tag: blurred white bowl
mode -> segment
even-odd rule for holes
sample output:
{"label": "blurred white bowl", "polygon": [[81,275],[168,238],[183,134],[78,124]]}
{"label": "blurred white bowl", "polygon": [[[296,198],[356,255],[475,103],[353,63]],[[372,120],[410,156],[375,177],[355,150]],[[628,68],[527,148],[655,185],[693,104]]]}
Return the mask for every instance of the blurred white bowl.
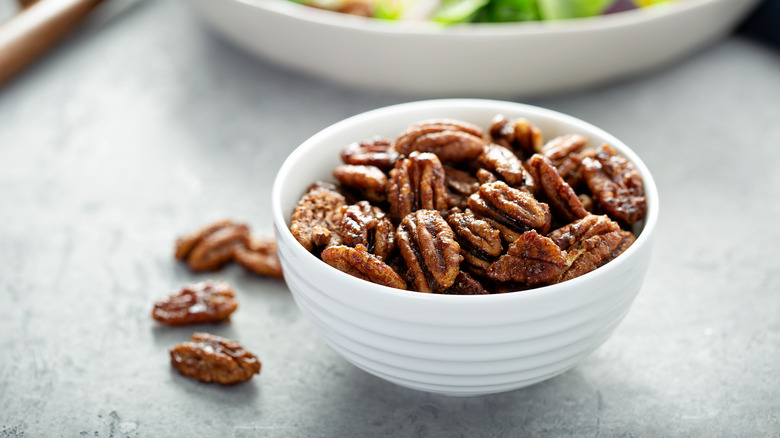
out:
{"label": "blurred white bowl", "polygon": [[524,96],[563,91],[597,84],[640,73],[678,59],[730,31],[759,0],[687,0],[599,17],[556,21],[492,24],[468,24],[446,27],[427,22],[388,22],[315,9],[283,0],[189,0],[205,21],[230,40],[251,52],[290,68],[361,88],[442,97],[475,96]]}
{"label": "blurred white bowl", "polygon": [[[453,395],[475,395],[505,391],[533,384],[564,372],[586,357],[607,339],[626,314],[641,285],[649,263],[659,206],[656,186],[648,169],[626,145],[604,131],[577,119],[549,110],[521,104],[488,100],[454,99],[415,102],[378,109],[342,121],[316,134],[292,152],[280,169],[273,186],[272,207],[278,247],[286,281],[299,307],[330,346],[350,362],[374,375],[410,388]],[[289,232],[289,220],[297,201],[314,180],[332,180],[331,170],[339,164],[339,152],[346,144],[376,135],[395,136],[412,123],[431,118],[455,118],[488,127],[492,117],[499,113],[511,117],[525,117],[541,129],[546,138],[569,133],[581,133],[588,136],[594,146],[607,142],[636,165],[644,179],[649,212],[637,240],[628,250],[606,265],[581,277],[559,284],[523,292],[476,296],[435,295],[394,289],[361,280],[330,267],[303,248]]]}

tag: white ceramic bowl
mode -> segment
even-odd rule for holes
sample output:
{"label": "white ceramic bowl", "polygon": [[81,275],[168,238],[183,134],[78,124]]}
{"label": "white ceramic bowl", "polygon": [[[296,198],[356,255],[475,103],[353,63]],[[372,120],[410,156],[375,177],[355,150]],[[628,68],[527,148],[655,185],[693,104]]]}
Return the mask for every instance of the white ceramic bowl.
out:
{"label": "white ceramic bowl", "polygon": [[682,57],[730,31],[756,4],[758,0],[688,0],[600,17],[556,21],[494,24],[471,24],[443,27],[427,22],[386,22],[305,7],[285,0],[188,0],[205,21],[230,40],[251,52],[293,69],[324,77],[334,81],[362,88],[438,97],[516,97],[563,91],[593,85],[644,72]]}
{"label": "white ceramic bowl", "polygon": [[[512,390],[550,378],[567,370],[586,357],[607,339],[626,314],[641,285],[650,260],[652,238],[655,230],[659,207],[657,190],[652,175],[636,154],[613,136],[583,121],[549,110],[521,104],[487,100],[451,99],[415,102],[378,109],[349,118],[318,133],[298,147],[280,168],[273,187],[272,207],[278,247],[286,281],[300,309],[330,346],[350,362],[370,373],[400,385],[426,391],[455,395],[476,395]],[[348,143],[378,135],[393,137],[412,123],[431,118],[455,118],[488,127],[492,117],[499,113],[511,117],[525,117],[541,129],[546,138],[569,133],[581,133],[588,136],[595,147],[606,141],[636,165],[644,179],[648,208],[642,231],[629,249],[607,265],[578,278],[556,285],[520,292],[495,295],[469,296],[438,295],[393,289],[364,281],[332,268],[304,249],[294,238],[288,228],[291,213],[307,187],[316,180],[332,181],[331,170],[339,164],[339,152]]]}

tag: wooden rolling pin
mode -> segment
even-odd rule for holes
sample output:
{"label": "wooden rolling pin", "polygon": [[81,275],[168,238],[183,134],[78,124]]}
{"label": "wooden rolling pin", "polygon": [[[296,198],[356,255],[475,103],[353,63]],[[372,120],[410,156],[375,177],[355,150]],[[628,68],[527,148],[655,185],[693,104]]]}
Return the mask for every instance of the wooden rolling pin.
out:
{"label": "wooden rolling pin", "polygon": [[19,2],[26,7],[13,17],[0,25],[0,85],[3,84],[50,48],[79,24],[102,0],[40,0],[36,2],[26,0]]}

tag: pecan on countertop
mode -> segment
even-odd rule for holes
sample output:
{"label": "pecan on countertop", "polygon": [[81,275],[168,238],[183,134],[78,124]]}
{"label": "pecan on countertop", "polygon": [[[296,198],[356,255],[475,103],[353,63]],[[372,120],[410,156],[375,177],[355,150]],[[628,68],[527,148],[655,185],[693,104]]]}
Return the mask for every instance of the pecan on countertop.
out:
{"label": "pecan on countertop", "polygon": [[191,377],[206,383],[215,382],[224,385],[230,385],[250,380],[254,374],[259,374],[262,365],[259,359],[253,354],[245,349],[237,342],[205,333],[194,333],[189,341],[176,345],[169,350],[172,366],[184,376]]}
{"label": "pecan on countertop", "polygon": [[177,293],[167,296],[156,301],[152,313],[152,317],[159,322],[170,325],[184,325],[213,322],[229,321],[231,314],[239,307],[234,292],[228,283],[221,281],[213,281],[210,280],[186,285]]}
{"label": "pecan on countertop", "polygon": [[249,237],[249,229],[247,225],[227,220],[223,220],[209,225],[187,236],[177,239],[175,257],[180,260],[185,260],[192,271],[211,271],[219,269],[233,259],[233,252],[235,247],[245,245]]}
{"label": "pecan on countertop", "polygon": [[234,250],[234,260],[240,265],[249,271],[258,275],[281,279],[283,278],[282,269],[277,250],[277,246],[275,238],[270,236],[252,236],[245,246],[237,246]]}

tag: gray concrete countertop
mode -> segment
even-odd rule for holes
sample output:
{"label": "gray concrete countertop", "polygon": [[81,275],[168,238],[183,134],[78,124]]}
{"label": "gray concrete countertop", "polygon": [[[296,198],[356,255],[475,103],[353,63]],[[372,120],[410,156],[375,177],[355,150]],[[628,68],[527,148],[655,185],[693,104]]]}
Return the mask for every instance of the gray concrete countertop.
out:
{"label": "gray concrete countertop", "polygon": [[[0,92],[0,437],[79,436],[102,437],[194,436],[345,437],[398,436],[438,437],[593,436],[780,436],[780,226],[780,52],[735,35],[678,63],[645,76],[578,93],[522,100],[580,117],[616,135],[640,154],[657,177],[662,207],[653,260],[643,290],[616,334],[589,358],[565,374],[531,387],[492,396],[453,398],[400,388],[355,368],[326,346],[299,312],[284,283],[248,275],[235,266],[212,275],[194,275],[172,259],[174,238],[211,220],[226,216],[247,221],[257,232],[271,231],[270,188],[277,168],[296,145],[327,125],[358,112],[418,98],[360,92],[295,74],[246,55],[208,32],[181,1],[144,2],[108,21],[93,20]],[[249,383],[233,387],[204,384],[182,377],[170,367],[167,348],[188,338],[197,329],[236,339],[263,359],[263,373]],[[162,327],[149,318],[152,301],[188,282],[205,278],[227,279],[235,286],[241,306],[230,324],[177,328]]]}

